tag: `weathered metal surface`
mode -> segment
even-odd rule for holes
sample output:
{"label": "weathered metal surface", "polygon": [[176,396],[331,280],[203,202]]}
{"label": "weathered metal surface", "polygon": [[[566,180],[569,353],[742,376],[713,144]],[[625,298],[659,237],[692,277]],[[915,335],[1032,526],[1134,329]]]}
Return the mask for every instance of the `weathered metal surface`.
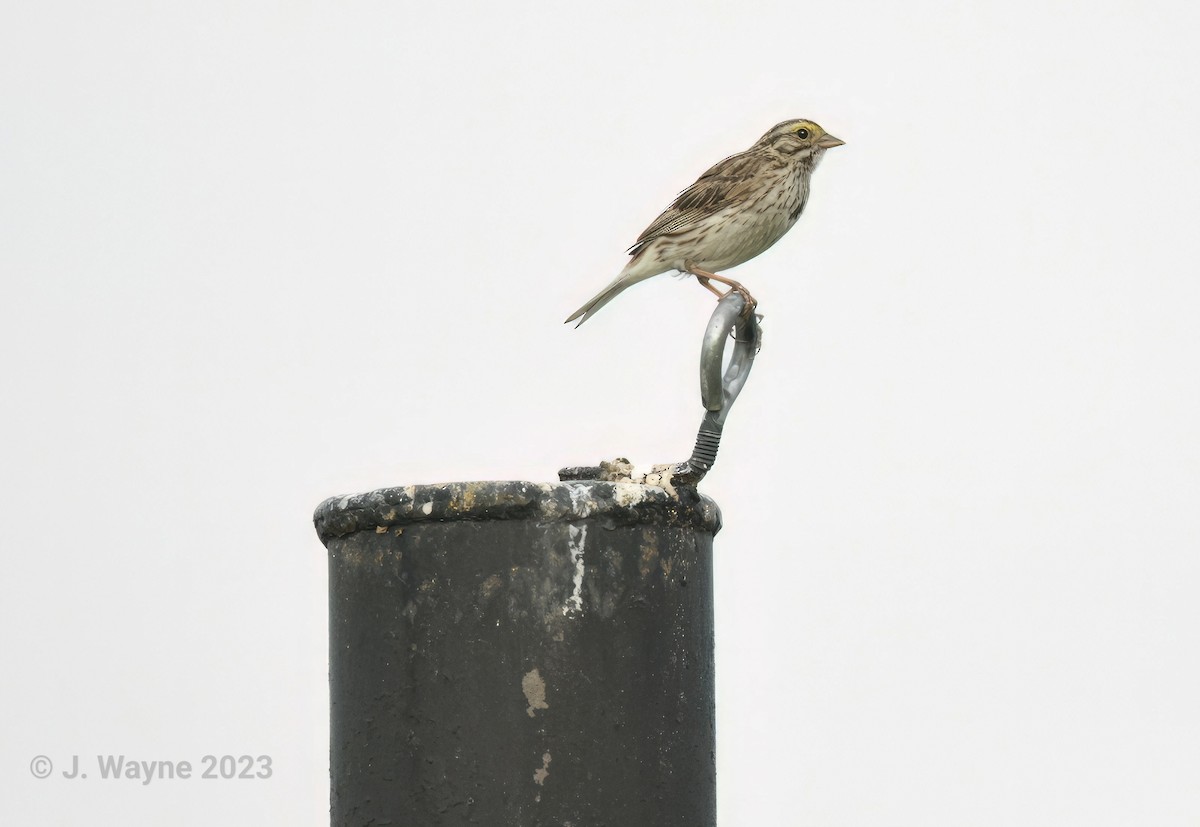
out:
{"label": "weathered metal surface", "polygon": [[616,524],[645,524],[686,525],[714,533],[720,528],[720,514],[715,502],[692,491],[673,494],[659,487],[615,482],[589,482],[585,484],[557,484],[516,481],[484,481],[398,487],[327,499],[315,510],[314,523],[322,542],[357,531],[385,526],[402,526],[429,521],[532,519],[542,523],[604,518]]}
{"label": "weathered metal surface", "polygon": [[316,512],[317,529],[329,550],[330,592],[332,824],[465,825],[608,827],[710,827],[715,824],[714,696],[711,552],[720,514],[712,500],[683,492],[680,500],[653,486],[605,482],[533,483],[500,482],[401,487],[324,502]]}

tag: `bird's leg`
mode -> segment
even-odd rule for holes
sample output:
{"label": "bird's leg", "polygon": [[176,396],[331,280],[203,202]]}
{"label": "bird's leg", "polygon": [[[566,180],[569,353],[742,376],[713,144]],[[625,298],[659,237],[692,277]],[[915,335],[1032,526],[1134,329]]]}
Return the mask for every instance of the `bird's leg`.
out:
{"label": "bird's leg", "polygon": [[724,294],[720,292],[717,288],[713,287],[709,278],[705,276],[696,275],[697,281],[700,285],[716,295],[719,299],[724,297]]}
{"label": "bird's leg", "polygon": [[747,314],[753,312],[757,305],[757,302],[745,287],[736,281],[699,268],[693,262],[685,261],[685,267],[687,272],[695,276],[701,284],[722,298],[724,296],[708,282],[711,280],[719,282],[728,286],[734,291],[741,295],[745,302]]}

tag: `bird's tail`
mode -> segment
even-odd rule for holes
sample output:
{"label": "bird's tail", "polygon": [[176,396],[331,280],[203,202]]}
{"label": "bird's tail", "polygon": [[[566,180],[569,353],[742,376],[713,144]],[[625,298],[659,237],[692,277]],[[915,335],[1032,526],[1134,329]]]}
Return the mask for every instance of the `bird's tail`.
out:
{"label": "bird's tail", "polygon": [[616,279],[566,319],[564,323],[569,323],[578,319],[576,327],[580,325],[627,288],[656,274],[655,272],[640,272],[636,266],[638,262],[636,257],[621,273]]}

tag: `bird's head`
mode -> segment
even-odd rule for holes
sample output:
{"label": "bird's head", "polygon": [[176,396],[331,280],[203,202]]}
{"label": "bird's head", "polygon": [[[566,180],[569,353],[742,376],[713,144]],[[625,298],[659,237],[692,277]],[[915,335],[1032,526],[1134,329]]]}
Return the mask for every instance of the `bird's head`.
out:
{"label": "bird's head", "polygon": [[813,121],[802,119],[783,121],[767,132],[757,143],[761,146],[769,146],[786,155],[820,155],[827,149],[844,144],[844,142],[830,134]]}

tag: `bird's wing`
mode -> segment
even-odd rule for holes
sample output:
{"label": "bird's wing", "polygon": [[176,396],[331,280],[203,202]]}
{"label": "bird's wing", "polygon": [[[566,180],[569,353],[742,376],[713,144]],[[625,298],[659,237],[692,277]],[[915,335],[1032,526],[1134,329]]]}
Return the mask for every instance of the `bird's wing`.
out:
{"label": "bird's wing", "polygon": [[771,163],[760,154],[748,151],[725,158],[709,169],[693,184],[681,193],[661,215],[645,229],[628,252],[634,256],[656,238],[681,232],[725,208],[745,200],[754,188],[753,180],[762,172],[763,165]]}

